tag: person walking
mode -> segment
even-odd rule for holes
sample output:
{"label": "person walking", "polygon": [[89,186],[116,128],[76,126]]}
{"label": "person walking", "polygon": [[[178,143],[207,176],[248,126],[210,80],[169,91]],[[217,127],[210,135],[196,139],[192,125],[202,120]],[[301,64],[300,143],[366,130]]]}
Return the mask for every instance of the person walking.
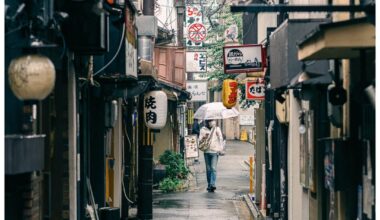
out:
{"label": "person walking", "polygon": [[206,167],[206,171],[207,179],[208,184],[207,191],[212,192],[216,191],[216,185],[217,165],[218,161],[219,153],[223,151],[223,135],[220,128],[216,124],[216,120],[205,120],[205,126],[201,127],[199,138],[200,142],[208,140],[209,145],[207,149],[204,150],[204,155]]}
{"label": "person walking", "polygon": [[192,134],[198,135],[196,136],[199,137],[200,132],[200,128],[201,126],[198,121],[198,119],[194,119],[194,123],[192,129]]}

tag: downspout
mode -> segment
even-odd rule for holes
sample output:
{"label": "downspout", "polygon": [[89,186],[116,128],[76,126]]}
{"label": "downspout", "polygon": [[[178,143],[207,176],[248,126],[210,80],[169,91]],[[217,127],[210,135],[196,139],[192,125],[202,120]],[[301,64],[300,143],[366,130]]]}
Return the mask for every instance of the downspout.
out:
{"label": "downspout", "polygon": [[75,72],[73,64],[71,60],[69,60],[68,63],[68,124],[69,148],[69,192],[70,208],[69,206],[70,214],[70,219],[77,219],[77,181],[80,181],[80,169],[78,169],[80,154],[77,153],[77,136],[78,138],[77,129],[77,118],[76,95],[77,97],[76,90],[76,83]]}

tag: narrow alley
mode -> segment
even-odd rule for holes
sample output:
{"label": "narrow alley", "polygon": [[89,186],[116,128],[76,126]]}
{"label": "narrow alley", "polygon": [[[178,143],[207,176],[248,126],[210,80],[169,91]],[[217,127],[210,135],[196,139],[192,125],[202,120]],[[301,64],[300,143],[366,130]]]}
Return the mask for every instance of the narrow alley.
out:
{"label": "narrow alley", "polygon": [[3,102],[0,108],[0,134],[3,144],[0,160],[4,167],[0,184],[0,209],[5,220],[147,220],[151,219],[260,220],[376,220],[376,126],[376,60],[376,0],[87,0],[4,0],[3,7],[3,65]]}
{"label": "narrow alley", "polygon": [[253,219],[247,206],[243,198],[249,191],[249,170],[247,165],[245,165],[244,160],[248,160],[249,155],[253,155],[253,145],[247,142],[235,141],[227,141],[227,155],[219,157],[217,172],[217,189],[213,194],[206,191],[207,184],[203,154],[200,154],[199,162],[189,166],[194,176],[190,184],[189,190],[185,192],[167,193],[162,193],[158,190],[153,193],[153,213],[154,219],[246,219]]}

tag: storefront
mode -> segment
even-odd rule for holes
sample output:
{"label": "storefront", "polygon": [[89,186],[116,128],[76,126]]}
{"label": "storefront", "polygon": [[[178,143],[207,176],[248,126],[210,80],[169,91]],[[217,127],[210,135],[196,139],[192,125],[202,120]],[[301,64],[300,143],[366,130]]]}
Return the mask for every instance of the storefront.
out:
{"label": "storefront", "polygon": [[329,120],[331,124],[329,139],[318,139],[318,147],[323,149],[324,166],[322,167],[326,193],[324,218],[361,219],[375,219],[375,213],[374,208],[375,172],[375,107],[374,103],[375,89],[374,83],[375,79],[375,27],[367,16],[362,18],[320,25],[315,31],[299,44],[298,58],[303,61],[312,60],[334,60],[334,85],[329,87],[328,94]]}

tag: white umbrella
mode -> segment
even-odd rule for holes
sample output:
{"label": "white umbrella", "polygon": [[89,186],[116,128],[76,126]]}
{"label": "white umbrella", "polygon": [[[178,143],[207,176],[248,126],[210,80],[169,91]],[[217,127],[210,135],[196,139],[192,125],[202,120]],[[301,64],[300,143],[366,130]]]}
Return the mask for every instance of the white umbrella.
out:
{"label": "white umbrella", "polygon": [[213,119],[224,119],[229,118],[236,117],[240,114],[239,113],[235,108],[228,109],[224,106],[222,102],[211,102],[213,103],[208,103],[203,105],[195,112],[194,117],[196,119],[204,120]]}

